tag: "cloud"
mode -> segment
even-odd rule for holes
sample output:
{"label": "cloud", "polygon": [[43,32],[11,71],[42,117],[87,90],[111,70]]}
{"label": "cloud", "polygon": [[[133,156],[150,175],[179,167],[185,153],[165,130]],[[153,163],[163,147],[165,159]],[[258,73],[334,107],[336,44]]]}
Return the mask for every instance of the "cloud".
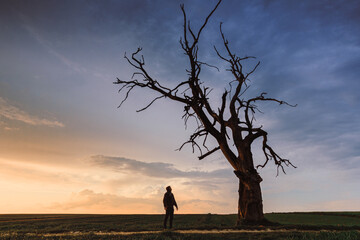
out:
{"label": "cloud", "polygon": [[0,96],[0,116],[2,116],[8,119],[13,120],[20,121],[27,124],[32,125],[42,125],[52,127],[64,127],[65,125],[59,121],[46,119],[47,118],[42,118],[28,114],[28,113],[14,106],[9,103],[4,99]]}
{"label": "cloud", "polygon": [[47,50],[47,52],[55,57],[65,65],[74,71],[80,73],[86,73],[87,69],[81,66],[77,63],[72,61],[57,51],[52,47],[53,44],[45,39],[41,35],[35,28],[28,24],[31,23],[30,18],[29,18],[23,14],[17,11],[16,13],[21,20],[23,24],[23,26],[30,36],[38,43]]}
{"label": "cloud", "polygon": [[13,128],[5,126],[4,129],[4,130],[9,131],[16,131],[20,129],[18,128]]}
{"label": "cloud", "polygon": [[204,171],[183,171],[175,168],[173,164],[158,162],[146,162],[119,157],[114,157],[108,156],[99,155],[90,157],[90,162],[97,166],[110,168],[116,171],[128,173],[142,174],[140,175],[157,178],[226,178],[232,174],[232,171],[229,169],[221,169],[208,172]]}
{"label": "cloud", "polygon": [[60,209],[66,212],[68,211],[72,212],[76,211],[79,212],[83,211],[87,213],[94,211],[99,211],[100,208],[102,213],[120,213],[124,214],[129,213],[135,214],[140,213],[144,213],[144,209],[151,213],[157,212],[160,210],[162,202],[158,199],[140,198],[132,198],[116,195],[118,194],[100,193],[95,192],[89,189],[85,189],[77,193],[73,193],[70,198],[66,201],[62,202],[55,202],[46,208],[59,210]]}
{"label": "cloud", "polygon": [[218,190],[219,186],[218,187],[219,182],[204,180],[196,180],[192,181],[187,181],[183,183],[182,184],[186,186],[197,187],[201,187],[202,189],[206,189],[207,191],[211,191]]}
{"label": "cloud", "polygon": [[30,184],[34,184],[43,183],[61,185],[65,184],[67,185],[74,184],[79,181],[79,177],[75,174],[71,174],[65,170],[60,171],[57,169],[46,167],[36,164],[32,164],[20,162],[6,160],[0,159],[0,173],[1,177],[5,177],[9,182],[25,182]]}

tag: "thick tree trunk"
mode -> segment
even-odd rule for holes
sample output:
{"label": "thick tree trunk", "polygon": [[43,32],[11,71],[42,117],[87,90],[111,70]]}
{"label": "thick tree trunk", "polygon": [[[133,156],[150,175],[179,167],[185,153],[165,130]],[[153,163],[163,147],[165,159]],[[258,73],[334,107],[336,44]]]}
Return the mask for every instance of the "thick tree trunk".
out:
{"label": "thick tree trunk", "polygon": [[255,169],[252,171],[248,171],[244,172],[238,171],[233,171],[239,179],[239,194],[238,211],[238,215],[237,226],[244,222],[247,223],[261,223],[264,219],[262,199],[260,184],[261,181],[263,181]]}
{"label": "thick tree trunk", "polygon": [[241,135],[234,134],[234,139],[239,139],[235,142],[238,152],[238,156],[227,154],[226,148],[225,150],[220,140],[219,145],[221,150],[223,151],[224,155],[235,169],[234,173],[238,177],[239,181],[239,189],[238,214],[237,225],[244,223],[259,224],[264,222],[263,206],[262,201],[262,195],[260,185],[262,179],[255,168],[252,154],[251,149],[251,143],[241,140],[242,139]]}

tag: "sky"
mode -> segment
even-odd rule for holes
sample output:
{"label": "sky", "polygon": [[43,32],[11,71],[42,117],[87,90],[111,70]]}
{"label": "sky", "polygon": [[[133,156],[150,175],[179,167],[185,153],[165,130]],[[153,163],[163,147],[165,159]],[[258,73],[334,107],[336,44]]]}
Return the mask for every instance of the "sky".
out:
{"label": "sky", "polygon": [[[118,92],[120,86],[112,84],[117,79],[130,79],[134,71],[123,57],[142,46],[148,72],[165,86],[173,86],[186,79],[187,60],[179,44],[183,22],[180,4],[184,3],[192,27],[197,30],[217,1],[211,0],[124,0],[120,1],[20,0],[1,0],[0,5],[0,165],[0,213],[101,213],[126,214],[163,212],[162,199],[166,186],[171,185],[181,213],[235,213],[237,209],[237,194],[238,181],[230,165],[219,152],[199,161],[197,151],[193,154],[190,147],[175,151],[193,133],[191,128],[185,129],[182,118],[183,105],[162,99],[142,113],[136,113],[157,95],[151,92],[139,90],[134,92],[121,108],[117,108],[123,98]],[[276,166],[271,162],[263,169],[258,170],[263,179],[262,185],[264,212],[323,211],[360,211],[360,125],[360,1],[331,0],[305,1],[271,0],[223,0],[204,30],[199,43],[199,59],[221,69],[205,68],[200,79],[214,89],[210,96],[213,104],[219,103],[222,92],[232,78],[226,70],[226,64],[219,59],[213,49],[214,44],[223,52],[219,30],[220,21],[232,50],[240,56],[255,56],[261,63],[251,79],[251,86],[247,94],[255,96],[262,92],[293,104],[299,104],[295,108],[273,104],[263,104],[256,123],[269,133],[269,143],[283,157],[289,159],[297,168],[286,168],[286,174],[276,174]],[[255,163],[263,163],[264,159],[259,141],[252,147]],[[250,61],[244,65],[246,73],[256,62]]]}

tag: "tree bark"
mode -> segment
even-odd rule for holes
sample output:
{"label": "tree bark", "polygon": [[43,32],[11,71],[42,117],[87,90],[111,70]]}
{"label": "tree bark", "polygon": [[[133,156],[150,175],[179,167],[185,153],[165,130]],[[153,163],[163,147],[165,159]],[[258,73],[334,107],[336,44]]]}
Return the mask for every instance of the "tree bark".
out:
{"label": "tree bark", "polygon": [[237,225],[240,225],[242,223],[261,223],[264,219],[263,209],[262,198],[260,183],[262,179],[259,175],[255,169],[251,170],[253,171],[249,171],[243,172],[238,170],[234,172],[239,179],[239,193],[238,210],[238,214]]}

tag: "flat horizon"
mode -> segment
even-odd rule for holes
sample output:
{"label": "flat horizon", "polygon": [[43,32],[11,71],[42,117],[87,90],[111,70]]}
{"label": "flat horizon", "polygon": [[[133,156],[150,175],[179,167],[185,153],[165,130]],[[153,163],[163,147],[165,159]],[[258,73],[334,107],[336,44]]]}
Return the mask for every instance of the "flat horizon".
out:
{"label": "flat horizon", "polygon": [[[41,213],[141,214],[159,214],[163,212],[162,200],[166,186],[171,185],[181,213],[209,212],[230,213],[237,211],[239,182],[229,163],[219,151],[199,161],[200,153],[187,146],[181,151],[175,151],[193,132],[195,124],[190,122],[186,130],[182,119],[184,106],[162,99],[140,114],[135,111],[144,107],[157,95],[141,90],[133,93],[121,107],[117,109],[124,96],[119,94],[116,78],[130,80],[134,70],[123,57],[142,46],[147,69],[163,86],[174,86],[187,79],[188,61],[179,43],[183,30],[182,14],[179,4],[183,2],[193,28],[197,31],[216,1],[158,1],[129,0],[115,1],[55,1],[39,0],[35,2],[2,0],[0,4],[0,168],[0,211],[13,214],[30,212]],[[220,69],[203,67],[200,77],[213,90],[208,97],[216,110],[219,106],[223,90],[233,78],[215,52],[213,46],[225,53],[219,29],[220,22],[232,50],[240,56],[256,56],[244,65],[244,72],[249,72],[258,61],[262,62],[251,77],[250,87],[243,96],[250,97],[266,92],[270,96],[298,106],[294,108],[269,104],[258,105],[263,113],[258,115],[254,124],[268,132],[268,142],[280,156],[291,161],[297,168],[286,168],[286,174],[278,174],[274,160],[258,171],[263,180],[261,184],[264,212],[360,211],[360,160],[360,0],[311,1],[274,1],[224,0],[209,21],[199,42],[199,59]],[[266,161],[259,141],[254,141],[252,148],[255,165],[262,164]],[[209,149],[216,146],[214,139],[209,139]]]}

